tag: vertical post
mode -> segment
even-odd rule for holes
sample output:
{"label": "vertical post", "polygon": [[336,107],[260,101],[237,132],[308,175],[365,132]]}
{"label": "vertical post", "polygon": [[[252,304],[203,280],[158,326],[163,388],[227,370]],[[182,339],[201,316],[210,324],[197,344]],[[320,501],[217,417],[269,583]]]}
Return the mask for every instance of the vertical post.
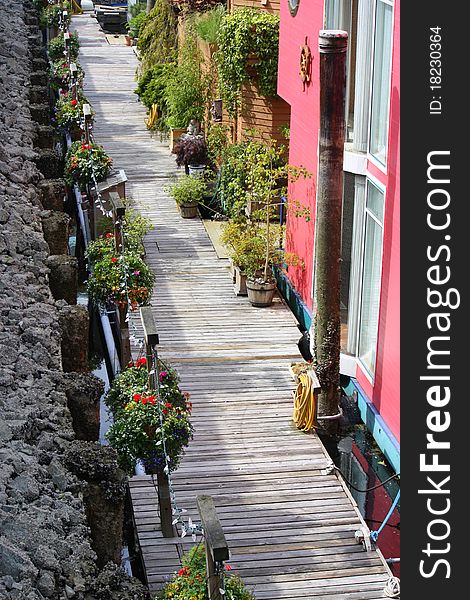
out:
{"label": "vertical post", "polygon": [[320,72],[320,119],[319,164],[316,224],[316,302],[317,306],[314,335],[315,343],[315,370],[321,386],[321,392],[318,399],[317,418],[321,431],[328,435],[334,435],[337,430],[338,420],[333,418],[339,413],[340,312],[340,281],[341,235],[343,180],[343,161],[345,126],[344,116],[345,104],[346,56],[348,35],[345,31],[331,30],[324,30],[319,32]]}
{"label": "vertical post", "polygon": [[197,497],[197,503],[202,525],[204,531],[205,543],[207,578],[208,596],[209,600],[224,600],[224,596],[221,591],[223,585],[222,581],[224,565],[223,562],[229,559],[229,550],[220,522],[218,518],[212,496],[203,495]]}
{"label": "vertical post", "polygon": [[[112,210],[113,222],[115,237],[115,242],[116,252],[122,254],[123,248],[122,226],[120,225],[125,214],[125,208],[117,193],[110,193],[110,201]],[[129,326],[127,318],[129,307],[127,306],[120,306],[119,311],[119,320],[121,344],[121,367],[125,367],[131,359],[131,353],[129,333]]]}
{"label": "vertical post", "polygon": [[[148,373],[148,381],[150,389],[156,389],[158,380],[158,358],[156,358],[156,347],[159,342],[159,338],[152,312],[151,307],[140,307],[140,313],[144,336]],[[157,474],[157,484],[160,519],[162,533],[165,538],[173,537],[174,533],[173,528],[171,502],[168,477],[162,469],[158,469]]]}
{"label": "vertical post", "polygon": [[77,86],[77,81],[78,71],[77,67],[75,63],[69,63],[70,77],[70,89],[71,95],[75,98],[77,98],[78,89]]}
{"label": "vertical post", "polygon": [[69,32],[65,32],[63,35],[64,42],[64,46],[66,53],[67,62],[70,64],[70,34]]}
{"label": "vertical post", "polygon": [[87,144],[91,143],[90,142],[90,127],[92,115],[91,109],[90,105],[86,103],[87,104],[83,104],[83,113],[85,125],[85,139]]}
{"label": "vertical post", "polygon": [[155,4],[155,0],[146,0],[146,12],[149,13],[154,8]]}

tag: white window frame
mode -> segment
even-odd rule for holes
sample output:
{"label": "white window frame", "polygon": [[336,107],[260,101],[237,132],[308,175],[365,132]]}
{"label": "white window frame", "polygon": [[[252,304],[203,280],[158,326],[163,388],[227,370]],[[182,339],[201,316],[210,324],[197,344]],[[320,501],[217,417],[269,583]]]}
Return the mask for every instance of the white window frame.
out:
{"label": "white window frame", "polygon": [[[394,40],[395,6],[394,0],[375,0],[374,4],[373,21],[373,43],[372,47],[373,51],[371,57],[370,83],[369,92],[369,114],[367,152],[368,159],[381,171],[387,175],[388,163],[388,145],[390,134],[390,120],[391,92],[392,88],[391,83],[393,62]],[[374,54],[376,38],[376,29],[377,7],[378,3],[386,4],[392,7],[392,17],[391,21],[392,25],[391,32],[390,57],[389,92],[387,104],[387,144],[385,158],[385,163],[383,163],[374,155],[370,151],[372,127],[372,114],[373,92],[374,68]]]}
{"label": "white window frame", "polygon": [[375,378],[375,373],[377,366],[377,360],[375,361],[374,372],[371,373],[369,367],[359,358],[359,349],[363,290],[364,261],[365,255],[365,238],[366,216],[368,215],[380,226],[382,231],[381,244],[381,260],[380,279],[378,291],[379,303],[376,344],[376,359],[378,356],[379,328],[380,324],[383,274],[383,253],[384,231],[384,222],[380,222],[374,214],[367,207],[368,184],[369,182],[377,188],[383,195],[384,202],[383,207],[383,221],[385,220],[386,200],[386,187],[376,178],[368,173],[366,180],[366,184],[364,210],[362,221],[362,233],[361,240],[362,242],[361,255],[360,285],[358,298],[359,304],[359,317],[357,322],[356,341],[356,346],[355,353],[357,362],[369,382],[373,385]]}

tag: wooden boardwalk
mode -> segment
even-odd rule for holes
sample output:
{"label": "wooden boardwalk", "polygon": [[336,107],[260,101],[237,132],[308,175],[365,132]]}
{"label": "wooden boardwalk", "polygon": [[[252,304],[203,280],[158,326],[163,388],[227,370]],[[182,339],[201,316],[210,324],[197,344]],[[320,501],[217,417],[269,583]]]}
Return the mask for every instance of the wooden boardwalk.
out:
{"label": "wooden boardwalk", "polygon": [[[380,554],[375,551],[367,553],[354,541],[354,531],[362,526],[357,510],[336,476],[320,474],[328,460],[317,436],[299,433],[291,423],[293,384],[288,373],[289,362],[299,358],[296,342],[300,336],[294,318],[278,297],[271,308],[255,309],[245,299],[234,297],[226,260],[217,258],[201,220],[183,220],[163,189],[176,173],[175,163],[166,146],[144,129],[145,111],[133,93],[137,61],[131,48],[109,45],[94,20],[87,14],[73,19],[82,44],[80,61],[86,71],[85,91],[96,112],[95,138],[105,146],[118,168],[124,168],[129,179],[128,190],[142,213],[151,219],[156,227],[146,238],[147,260],[158,276],[152,304],[160,336],[159,354],[179,371],[183,389],[191,393],[195,435],[181,465],[173,477],[178,502],[197,523],[196,496],[201,493],[212,494],[232,553],[231,565],[259,599],[331,598],[352,600],[379,599],[389,572]],[[134,477],[130,483],[138,534],[151,592],[155,592],[165,578],[179,568],[180,554],[194,542],[187,538],[164,539],[159,530],[156,496],[151,476]],[[134,319],[137,335],[141,334],[139,322]]]}

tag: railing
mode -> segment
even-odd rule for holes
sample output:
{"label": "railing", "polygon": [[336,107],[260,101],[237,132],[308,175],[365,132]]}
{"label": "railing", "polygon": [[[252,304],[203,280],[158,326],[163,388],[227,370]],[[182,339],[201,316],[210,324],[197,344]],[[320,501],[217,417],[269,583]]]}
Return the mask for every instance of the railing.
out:
{"label": "railing", "polygon": [[204,532],[206,560],[208,594],[209,600],[224,600],[225,596],[224,575],[225,565],[223,563],[229,559],[229,549],[217,514],[212,496],[205,495],[197,496],[197,504],[202,526]]}
{"label": "railing", "polygon": [[[140,313],[143,329],[149,381],[149,389],[153,390],[158,387],[158,358],[156,348],[159,342],[159,338],[151,307],[148,306],[140,308]],[[159,468],[157,471],[157,490],[159,506],[160,522],[163,537],[168,538],[174,536],[171,500],[168,474]],[[157,401],[161,401],[158,397]]]}

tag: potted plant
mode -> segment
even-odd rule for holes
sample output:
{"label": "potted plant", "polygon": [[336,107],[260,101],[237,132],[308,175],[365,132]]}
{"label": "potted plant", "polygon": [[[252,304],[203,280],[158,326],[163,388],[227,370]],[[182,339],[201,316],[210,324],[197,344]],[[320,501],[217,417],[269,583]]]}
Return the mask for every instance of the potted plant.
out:
{"label": "potted plant", "polygon": [[208,149],[203,134],[198,134],[194,135],[186,134],[178,140],[175,144],[173,152],[176,156],[176,162],[178,166],[184,166],[187,174],[191,176],[202,176],[208,161]]}
{"label": "potted plant", "polygon": [[[55,109],[55,113],[56,123],[59,128],[69,130],[73,138],[79,137],[81,132],[80,127],[83,105],[88,102],[80,89],[78,94],[78,98],[70,92],[60,94]],[[92,117],[94,116],[94,112],[92,112]]]}
{"label": "potted plant", "polygon": [[[52,63],[50,70],[50,86],[56,91],[60,89],[66,90],[70,87],[71,78],[70,65],[65,58]],[[81,86],[84,78],[84,73],[79,63],[75,63],[77,68],[76,75],[78,85]]]}
{"label": "potted plant", "polygon": [[175,200],[179,208],[183,218],[193,218],[197,216],[197,212],[198,204],[203,200],[206,193],[206,185],[203,178],[191,177],[187,175],[183,175],[177,182],[170,186],[168,190],[170,194]]}
{"label": "potted plant", "polygon": [[[247,279],[246,285],[249,301],[255,306],[269,306],[272,302],[276,288],[276,281],[273,274],[273,268],[280,267],[286,262],[296,264],[297,258],[292,255],[286,256],[280,246],[283,235],[283,226],[272,221],[282,197],[287,195],[287,177],[293,182],[301,176],[308,177],[306,169],[296,169],[287,164],[284,159],[284,148],[273,143],[267,143],[251,140],[244,145],[243,150],[236,158],[236,163],[243,174],[238,191],[240,192],[238,202],[256,203],[257,210],[252,212],[249,220],[250,226],[238,231],[240,237],[234,241],[233,261],[244,269]],[[309,210],[298,205],[292,213],[293,216],[309,218]]]}
{"label": "potted plant", "polygon": [[103,180],[107,176],[113,160],[107,155],[102,146],[92,143],[84,143],[77,141],[72,143],[66,155],[64,178],[66,182],[69,186],[76,184],[83,188],[95,178],[98,181]]}
{"label": "potted plant", "polygon": [[[48,46],[48,52],[50,60],[53,61],[63,60],[67,55],[67,51],[65,47],[63,36],[58,36],[49,41]],[[77,32],[71,32],[70,35],[68,45],[68,49],[70,60],[74,61],[78,58],[79,46],[79,41]]]}
{"label": "potted plant", "polygon": [[[115,379],[105,401],[113,413],[114,421],[106,436],[111,446],[115,448],[118,454],[118,461],[123,468],[132,473],[138,460],[144,463],[147,473],[154,473],[164,469],[168,460],[171,472],[177,467],[192,436],[193,429],[190,422],[191,405],[188,394],[180,390],[176,373],[167,367],[159,371],[159,398],[153,391],[148,389],[147,382],[148,375],[146,359],[142,358],[133,363]],[[165,436],[165,448],[162,443],[162,436]]]}
{"label": "potted plant", "polygon": [[[171,581],[167,582],[158,593],[154,600],[209,600],[207,576],[206,557],[204,545],[198,544],[189,550],[182,558],[182,568],[172,577]],[[229,564],[225,564],[224,583],[224,597],[230,600],[254,600],[254,598],[244,585],[240,577],[234,574]]]}

